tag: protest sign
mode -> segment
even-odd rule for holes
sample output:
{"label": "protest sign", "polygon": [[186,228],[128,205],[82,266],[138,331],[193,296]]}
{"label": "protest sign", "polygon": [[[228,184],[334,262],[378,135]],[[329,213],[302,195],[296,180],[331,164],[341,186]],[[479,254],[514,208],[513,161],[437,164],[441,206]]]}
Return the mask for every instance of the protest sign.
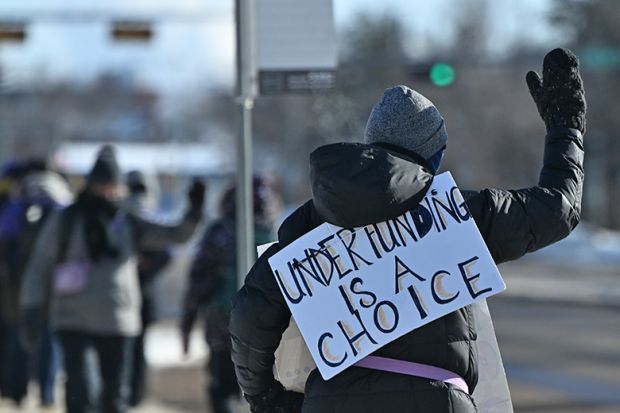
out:
{"label": "protest sign", "polygon": [[436,177],[424,200],[413,209],[394,219],[353,229],[340,228],[326,223],[301,237],[270,258],[269,262],[277,282],[323,379],[329,379],[379,348],[416,328],[481,299],[505,290],[505,285],[451,175],[444,173]]}
{"label": "protest sign", "polygon": [[293,318],[291,320],[289,326],[283,334],[279,345],[275,352],[274,373],[274,377],[288,390],[303,393],[305,392],[305,385],[309,375],[316,367],[313,358],[304,342],[300,332]]}
{"label": "protest sign", "polygon": [[490,312],[486,300],[481,300],[473,304],[473,311],[477,336],[476,344],[478,349],[478,365],[479,375],[478,382],[472,396],[480,413],[513,413],[513,409],[509,387]]}

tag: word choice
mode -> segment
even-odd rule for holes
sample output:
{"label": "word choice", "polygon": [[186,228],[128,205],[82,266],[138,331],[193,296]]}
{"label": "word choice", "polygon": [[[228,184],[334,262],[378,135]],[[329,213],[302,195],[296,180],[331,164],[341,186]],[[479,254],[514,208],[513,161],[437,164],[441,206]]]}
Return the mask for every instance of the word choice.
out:
{"label": "word choice", "polygon": [[[475,272],[473,268],[479,258],[475,256],[457,265],[459,275],[455,277],[448,270],[439,270],[429,277],[425,277],[415,272],[398,258],[396,258],[394,279],[395,295],[389,300],[378,301],[377,295],[372,291],[364,289],[363,280],[357,277],[352,279],[347,287],[341,284],[338,288],[350,314],[346,321],[342,320],[337,321],[335,328],[320,335],[317,344],[318,352],[325,364],[330,367],[337,367],[346,361],[350,353],[355,357],[360,352],[364,339],[373,344],[379,343],[375,337],[382,334],[391,334],[399,327],[400,313],[403,309],[401,304],[400,308],[392,301],[402,293],[410,299],[411,309],[421,321],[429,316],[429,306],[443,306],[451,303],[459,297],[463,283],[472,300],[491,291],[491,288],[483,288],[477,285],[481,274]],[[359,310],[372,312],[372,325],[365,325]],[[420,288],[429,289],[433,301],[429,302],[422,297],[430,294],[420,294]],[[348,348],[341,354],[335,354],[331,347]],[[452,282],[452,291],[448,291],[446,284],[450,278],[455,278]],[[333,346],[336,340],[340,341],[337,346]],[[461,284],[457,285],[457,278]]]}

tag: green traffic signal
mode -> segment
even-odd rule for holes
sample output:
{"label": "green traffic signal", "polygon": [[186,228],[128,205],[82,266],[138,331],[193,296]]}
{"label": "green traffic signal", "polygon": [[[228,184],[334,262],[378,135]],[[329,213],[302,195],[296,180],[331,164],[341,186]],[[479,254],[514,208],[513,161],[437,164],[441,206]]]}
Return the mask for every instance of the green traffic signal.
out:
{"label": "green traffic signal", "polygon": [[584,68],[601,71],[612,70],[620,67],[620,50],[612,46],[599,45],[601,46],[592,46],[582,49],[579,55]]}
{"label": "green traffic signal", "polygon": [[431,68],[429,74],[430,79],[433,84],[439,87],[445,87],[451,85],[455,80],[456,75],[454,67],[446,63],[435,63]]}

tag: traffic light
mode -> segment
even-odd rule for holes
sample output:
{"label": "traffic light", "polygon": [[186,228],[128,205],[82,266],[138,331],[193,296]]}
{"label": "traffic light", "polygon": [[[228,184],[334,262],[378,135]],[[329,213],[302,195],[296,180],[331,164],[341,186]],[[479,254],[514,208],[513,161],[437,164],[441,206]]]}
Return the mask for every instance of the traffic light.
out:
{"label": "traffic light", "polygon": [[453,66],[446,63],[439,62],[432,65],[429,72],[429,78],[433,84],[439,87],[445,87],[451,85],[455,80],[456,74]]}
{"label": "traffic light", "polygon": [[445,62],[437,61],[427,61],[425,62],[415,63],[409,67],[409,72],[414,81],[423,82],[429,82],[438,87],[446,87],[452,85],[456,79],[456,71],[453,65]]}
{"label": "traffic light", "polygon": [[24,22],[16,21],[0,21],[0,42],[12,42],[19,43],[24,42],[27,36],[25,28],[26,28],[26,24]]}
{"label": "traffic light", "polygon": [[134,21],[127,20],[125,21],[115,21],[112,23],[111,36],[115,41],[140,42],[149,42],[153,35],[152,23],[148,21]]}
{"label": "traffic light", "polygon": [[579,54],[582,65],[586,69],[598,71],[606,71],[617,70],[620,66],[620,49],[612,46],[598,45],[583,48]]}

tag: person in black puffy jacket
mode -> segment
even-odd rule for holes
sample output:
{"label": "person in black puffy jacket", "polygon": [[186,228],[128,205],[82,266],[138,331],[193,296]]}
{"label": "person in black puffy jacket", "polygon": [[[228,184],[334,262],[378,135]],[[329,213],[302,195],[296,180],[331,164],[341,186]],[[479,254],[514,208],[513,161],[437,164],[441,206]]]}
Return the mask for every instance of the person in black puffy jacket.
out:
{"label": "person in black puffy jacket", "polygon": [[[310,157],[313,198],[290,215],[279,229],[278,240],[255,264],[235,298],[229,327],[233,346],[232,356],[239,384],[253,413],[286,412],[322,413],[343,412],[445,412],[466,413],[478,411],[471,396],[460,389],[444,382],[356,367],[351,367],[325,382],[316,369],[309,375],[304,395],[285,390],[273,377],[274,353],[289,322],[291,315],[268,264],[268,258],[325,221],[347,229],[394,218],[411,209],[423,198],[441,161],[447,140],[443,119],[431,102],[405,85],[387,90],[370,115],[363,144],[338,143],[317,148]],[[583,135],[585,131],[586,102],[576,55],[565,49],[556,49],[545,55],[542,80],[535,72],[529,72],[526,78],[529,89],[547,129],[544,162],[537,187],[517,190],[486,189],[481,191],[462,191],[469,209],[496,263],[510,261],[563,239],[573,230],[580,220],[583,177]],[[478,381],[477,336],[471,309],[469,305],[405,335],[376,351],[373,355],[420,363],[449,370],[463,378],[472,393]]]}

